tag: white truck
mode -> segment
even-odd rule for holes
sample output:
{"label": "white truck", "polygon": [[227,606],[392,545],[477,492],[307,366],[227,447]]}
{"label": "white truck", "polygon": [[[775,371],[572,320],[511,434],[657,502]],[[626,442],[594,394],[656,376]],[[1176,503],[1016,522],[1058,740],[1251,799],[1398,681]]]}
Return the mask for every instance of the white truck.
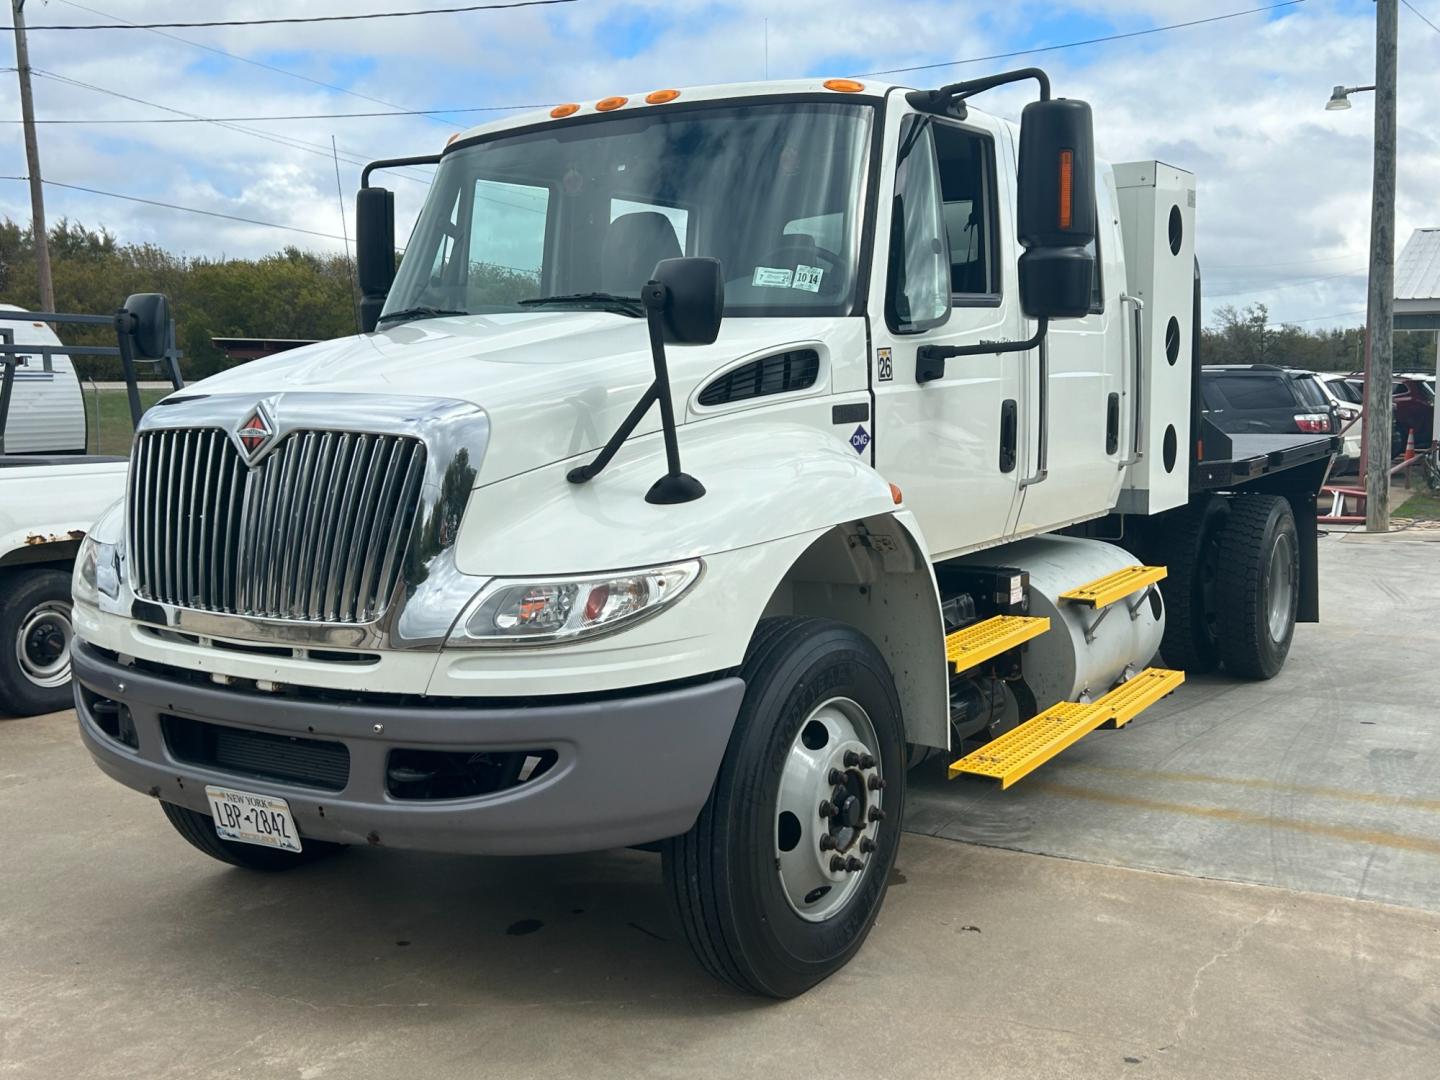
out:
{"label": "white truck", "polygon": [[[130,298],[122,309],[109,316],[27,312],[10,305],[0,305],[0,717],[54,712],[70,707],[71,579],[76,553],[89,525],[124,495],[127,457],[86,454],[85,406],[69,354],[121,357],[134,420],[139,420],[139,398],[134,372],[135,361],[168,361],[176,387],[179,382],[167,305],[154,295]],[[118,333],[116,346],[65,346],[49,323],[111,327]],[[151,323],[138,337],[142,315]]]}
{"label": "white truck", "polygon": [[[104,772],[157,800],[183,838],[215,859],[260,870],[286,870],[354,844],[499,855],[658,846],[678,919],[704,968],[750,992],[792,997],[839,968],[859,949],[880,908],[899,841],[907,767],[947,750],[952,769],[1010,783],[1096,726],[1123,723],[1180,684],[1182,668],[1268,678],[1284,663],[1296,619],[1317,618],[1314,502],[1334,441],[1222,435],[1196,418],[1194,178],[1157,161],[1109,166],[1094,159],[1089,106],[1051,98],[1044,73],[1030,69],[927,91],[841,79],[658,90],[507,119],[463,133],[436,155],[372,163],[356,202],[364,332],[210,377],[147,413],[132,458],[129,493],[87,536],[75,574],[76,702],[85,743]],[[373,170],[419,162],[439,167],[397,273],[391,193],[368,183]],[[1018,128],[969,104],[984,89],[1023,78],[1041,86]]]}

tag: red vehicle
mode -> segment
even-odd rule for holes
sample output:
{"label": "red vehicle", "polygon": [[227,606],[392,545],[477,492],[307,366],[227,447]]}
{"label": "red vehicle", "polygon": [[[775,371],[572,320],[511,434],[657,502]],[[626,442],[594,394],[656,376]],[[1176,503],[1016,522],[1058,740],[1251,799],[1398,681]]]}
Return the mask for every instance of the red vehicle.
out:
{"label": "red vehicle", "polygon": [[[1392,395],[1394,418],[1392,441],[1392,454],[1397,456],[1404,451],[1409,438],[1413,433],[1415,450],[1420,451],[1428,448],[1433,437],[1435,412],[1435,376],[1421,373],[1400,373],[1393,376]],[[1360,392],[1363,402],[1364,373],[1358,372],[1347,376],[1346,380]]]}

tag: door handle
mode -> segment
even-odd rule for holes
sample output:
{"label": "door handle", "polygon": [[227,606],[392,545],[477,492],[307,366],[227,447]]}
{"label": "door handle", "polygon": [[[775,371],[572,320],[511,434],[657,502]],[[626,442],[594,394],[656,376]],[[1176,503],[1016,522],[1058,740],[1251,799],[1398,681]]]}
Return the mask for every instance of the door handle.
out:
{"label": "door handle", "polygon": [[1142,447],[1143,425],[1144,371],[1143,356],[1143,319],[1144,301],[1138,297],[1122,293],[1120,299],[1122,307],[1128,304],[1133,306],[1132,329],[1133,373],[1133,389],[1134,399],[1131,454],[1118,462],[1118,468],[1122,470],[1139,462],[1145,457]]}

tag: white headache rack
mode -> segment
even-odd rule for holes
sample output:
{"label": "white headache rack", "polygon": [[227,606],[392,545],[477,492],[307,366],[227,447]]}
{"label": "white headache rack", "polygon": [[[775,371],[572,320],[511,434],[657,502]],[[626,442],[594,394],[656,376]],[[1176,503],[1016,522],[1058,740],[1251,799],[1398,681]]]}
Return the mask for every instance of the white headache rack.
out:
{"label": "white headache rack", "polygon": [[1155,160],[1115,165],[1130,301],[1122,306],[1133,321],[1125,336],[1132,344],[1128,357],[1122,412],[1122,468],[1126,469],[1117,511],[1150,515],[1187,503],[1189,496],[1193,347],[1194,236],[1196,191],[1194,175]]}

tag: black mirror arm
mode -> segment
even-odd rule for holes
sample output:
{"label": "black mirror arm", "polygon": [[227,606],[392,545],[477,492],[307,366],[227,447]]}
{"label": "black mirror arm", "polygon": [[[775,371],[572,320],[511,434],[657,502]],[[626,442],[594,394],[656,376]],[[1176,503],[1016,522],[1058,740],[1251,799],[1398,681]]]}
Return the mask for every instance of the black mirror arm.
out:
{"label": "black mirror arm", "polygon": [[944,377],[946,360],[957,357],[979,355],[992,355],[1017,352],[1027,352],[1039,346],[1046,337],[1048,329],[1048,318],[1040,317],[1037,322],[1037,332],[1030,338],[1021,341],[999,342],[984,342],[960,346],[947,346],[925,345],[917,349],[916,381],[921,384]]}
{"label": "black mirror arm", "polygon": [[931,113],[955,115],[963,119],[966,111],[965,102],[968,98],[995,87],[1034,78],[1039,85],[1040,101],[1048,101],[1051,97],[1051,86],[1047,73],[1039,68],[1030,67],[946,85],[937,89],[911,91],[906,96],[907,103],[918,110]]}

